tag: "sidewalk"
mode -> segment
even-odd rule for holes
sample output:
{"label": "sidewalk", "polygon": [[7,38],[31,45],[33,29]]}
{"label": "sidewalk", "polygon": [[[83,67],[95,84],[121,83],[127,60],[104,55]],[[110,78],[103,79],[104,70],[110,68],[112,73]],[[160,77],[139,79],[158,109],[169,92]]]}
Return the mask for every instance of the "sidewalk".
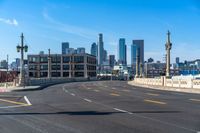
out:
{"label": "sidewalk", "polygon": [[145,85],[136,83],[133,81],[129,81],[128,84],[134,86],[142,87],[147,88],[159,90],[170,91],[180,92],[189,93],[200,94],[200,89],[186,88],[179,88],[171,87],[161,86],[149,85]]}

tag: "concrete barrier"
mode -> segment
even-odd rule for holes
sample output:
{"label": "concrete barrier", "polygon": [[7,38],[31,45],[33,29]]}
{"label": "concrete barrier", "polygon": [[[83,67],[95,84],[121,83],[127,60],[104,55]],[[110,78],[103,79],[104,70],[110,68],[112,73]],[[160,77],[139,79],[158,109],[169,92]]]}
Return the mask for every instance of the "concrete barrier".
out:
{"label": "concrete barrier", "polygon": [[148,85],[161,86],[171,87],[180,88],[191,88],[200,89],[200,80],[194,79],[168,79],[163,76],[164,77],[156,78],[135,78],[133,82],[137,83],[138,84]]}

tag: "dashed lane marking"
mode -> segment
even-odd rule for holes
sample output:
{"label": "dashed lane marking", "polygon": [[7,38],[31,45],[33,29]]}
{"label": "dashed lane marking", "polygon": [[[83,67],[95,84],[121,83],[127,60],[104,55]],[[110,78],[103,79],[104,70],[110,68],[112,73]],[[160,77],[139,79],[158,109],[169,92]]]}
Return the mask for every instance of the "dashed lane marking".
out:
{"label": "dashed lane marking", "polygon": [[73,93],[70,94],[73,96],[75,96],[75,94]]}
{"label": "dashed lane marking", "polygon": [[151,103],[164,105],[167,104],[167,103],[159,101],[154,100],[144,99],[145,102]]}
{"label": "dashed lane marking", "polygon": [[130,115],[134,113],[128,111],[117,108],[112,108],[115,110],[121,112],[130,114]]}
{"label": "dashed lane marking", "polygon": [[200,99],[188,99],[191,101],[200,102]]}
{"label": "dashed lane marking", "polygon": [[159,94],[153,93],[146,93],[147,95],[154,96],[159,96]]}
{"label": "dashed lane marking", "polygon": [[110,93],[111,96],[121,96],[119,94],[115,93]]}
{"label": "dashed lane marking", "polygon": [[120,112],[127,113],[127,111],[120,109],[116,108],[112,108],[115,110]]}
{"label": "dashed lane marking", "polygon": [[95,92],[99,92],[99,90],[94,90]]}
{"label": "dashed lane marking", "polygon": [[91,100],[84,98],[84,100],[88,102],[93,102]]}

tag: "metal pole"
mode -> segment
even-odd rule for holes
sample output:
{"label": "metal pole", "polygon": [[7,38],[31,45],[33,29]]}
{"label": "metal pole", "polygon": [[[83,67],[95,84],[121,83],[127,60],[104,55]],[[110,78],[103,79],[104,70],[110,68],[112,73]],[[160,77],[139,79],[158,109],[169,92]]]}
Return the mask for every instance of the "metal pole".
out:
{"label": "metal pole", "polygon": [[20,72],[20,83],[23,87],[24,85],[24,37],[22,32],[21,37],[21,51],[20,49],[21,53],[21,57],[20,64],[21,65]]}
{"label": "metal pole", "polygon": [[48,78],[51,78],[51,62],[50,49],[48,49]]}
{"label": "metal pole", "polygon": [[8,86],[7,87],[8,78],[8,63],[9,65],[8,60],[9,56],[7,54],[7,66],[6,79],[6,89]]}

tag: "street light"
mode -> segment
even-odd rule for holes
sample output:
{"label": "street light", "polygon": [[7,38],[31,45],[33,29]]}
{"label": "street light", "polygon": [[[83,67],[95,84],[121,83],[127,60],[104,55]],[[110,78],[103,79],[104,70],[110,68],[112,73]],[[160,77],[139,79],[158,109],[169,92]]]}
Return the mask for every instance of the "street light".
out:
{"label": "street light", "polygon": [[23,81],[25,81],[24,72],[24,52],[28,52],[28,47],[26,44],[24,47],[24,39],[23,32],[20,37],[21,37],[21,46],[19,45],[17,45],[16,49],[17,47],[17,51],[18,53],[21,52],[21,56],[20,65],[21,66],[20,70],[19,85],[21,86],[25,86],[25,82]]}

